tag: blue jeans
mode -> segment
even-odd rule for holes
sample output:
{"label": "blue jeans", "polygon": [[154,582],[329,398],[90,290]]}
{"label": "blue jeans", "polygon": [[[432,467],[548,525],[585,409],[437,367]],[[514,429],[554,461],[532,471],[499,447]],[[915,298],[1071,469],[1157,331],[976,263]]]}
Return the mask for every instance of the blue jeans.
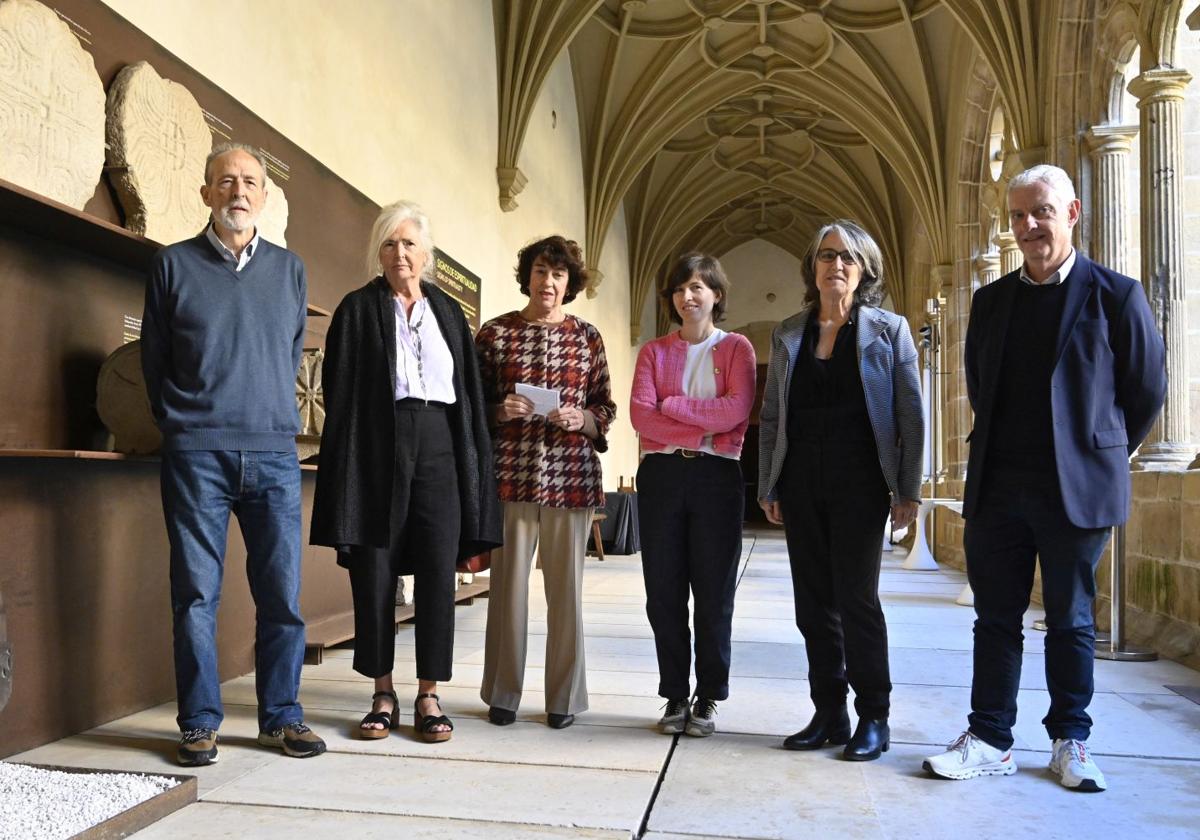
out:
{"label": "blue jeans", "polygon": [[170,575],[174,636],[174,653],[180,729],[219,728],[223,718],[217,662],[216,626],[230,513],[236,513],[247,551],[246,567],[250,590],[256,606],[255,664],[259,727],[265,732],[304,719],[297,697],[306,633],[299,607],[301,542],[300,472],[295,452],[181,451],[163,453],[161,465],[162,502],[170,546]]}
{"label": "blue jeans", "polygon": [[966,522],[964,539],[968,576],[975,597],[974,662],[969,730],[995,748],[1006,750],[1012,746],[1022,659],[1023,617],[1030,601],[1036,561],[1040,566],[1046,622],[1045,669],[1051,704],[1043,722],[1051,739],[1088,739],[1092,721],[1086,710],[1093,696],[1095,568],[1111,531],[1107,528],[1087,529],[1074,526],[1067,518],[1056,476],[998,472],[987,477],[977,512]]}

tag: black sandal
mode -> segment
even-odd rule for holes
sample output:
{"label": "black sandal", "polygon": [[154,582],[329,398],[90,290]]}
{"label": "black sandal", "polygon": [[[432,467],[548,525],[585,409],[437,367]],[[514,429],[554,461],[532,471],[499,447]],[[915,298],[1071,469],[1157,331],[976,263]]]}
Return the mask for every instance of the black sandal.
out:
{"label": "black sandal", "polygon": [[[414,705],[414,728],[419,737],[425,742],[430,743],[442,742],[450,739],[454,728],[451,720],[445,715],[421,715],[417,707],[421,699],[433,699],[440,705],[440,699],[436,693],[422,693],[417,695]],[[434,731],[434,727],[444,725],[450,728],[442,731]]]}
{"label": "black sandal", "polygon": [[[376,699],[381,697],[390,698],[393,704],[391,711],[370,712],[360,721],[359,734],[360,738],[369,740],[386,738],[390,731],[399,727],[398,712],[398,698],[394,691],[379,691],[372,694],[372,705]],[[383,728],[379,729],[373,728],[372,724],[381,724]]]}

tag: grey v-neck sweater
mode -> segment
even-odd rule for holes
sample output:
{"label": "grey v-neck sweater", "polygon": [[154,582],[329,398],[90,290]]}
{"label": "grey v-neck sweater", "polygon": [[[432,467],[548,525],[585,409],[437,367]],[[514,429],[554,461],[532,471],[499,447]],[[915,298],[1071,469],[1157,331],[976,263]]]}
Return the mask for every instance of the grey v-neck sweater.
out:
{"label": "grey v-neck sweater", "polygon": [[306,324],[306,272],[298,255],[263,240],[241,272],[235,272],[202,235],[164,248],[156,255],[146,291],[142,330],[142,364],[152,411],[164,437],[164,451],[203,450],[294,451],[299,426],[295,384]]}

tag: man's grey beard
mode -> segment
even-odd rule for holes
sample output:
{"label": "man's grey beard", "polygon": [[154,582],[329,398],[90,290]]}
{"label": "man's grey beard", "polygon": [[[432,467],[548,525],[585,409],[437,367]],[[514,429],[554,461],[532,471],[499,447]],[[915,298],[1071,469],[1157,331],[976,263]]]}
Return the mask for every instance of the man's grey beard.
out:
{"label": "man's grey beard", "polygon": [[242,217],[244,221],[237,222],[229,211],[228,207],[222,207],[213,213],[223,227],[234,232],[241,233],[253,229],[257,219],[257,215],[252,215],[248,212]]}

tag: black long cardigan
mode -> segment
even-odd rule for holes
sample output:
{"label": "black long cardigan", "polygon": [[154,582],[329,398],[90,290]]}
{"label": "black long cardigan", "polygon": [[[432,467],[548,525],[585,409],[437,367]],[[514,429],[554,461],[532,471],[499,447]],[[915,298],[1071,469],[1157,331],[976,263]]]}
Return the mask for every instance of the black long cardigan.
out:
{"label": "black long cardigan", "polygon": [[[326,413],[316,483],[310,542],[339,549],[339,563],[346,566],[348,546],[387,547],[390,543],[390,515],[395,455],[394,403],[396,362],[395,314],[390,287],[379,277],[345,296],[335,312],[326,340],[322,379]],[[476,354],[470,329],[458,304],[438,287],[422,281],[421,287],[453,357],[456,401],[447,411],[456,454],[461,514],[459,557],[468,557],[502,545],[503,522],[497,494],[492,447]]]}

